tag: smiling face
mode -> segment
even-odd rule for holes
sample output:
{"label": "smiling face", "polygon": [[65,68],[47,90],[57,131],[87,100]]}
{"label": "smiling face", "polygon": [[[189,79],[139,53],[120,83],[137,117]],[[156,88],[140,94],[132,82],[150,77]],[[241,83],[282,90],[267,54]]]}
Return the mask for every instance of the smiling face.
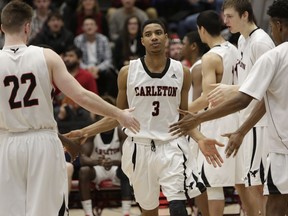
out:
{"label": "smiling face", "polygon": [[147,52],[154,53],[164,53],[165,49],[165,45],[168,37],[166,33],[164,33],[164,30],[160,24],[154,23],[150,23],[152,24],[149,24],[144,27],[142,36],[141,41]]}

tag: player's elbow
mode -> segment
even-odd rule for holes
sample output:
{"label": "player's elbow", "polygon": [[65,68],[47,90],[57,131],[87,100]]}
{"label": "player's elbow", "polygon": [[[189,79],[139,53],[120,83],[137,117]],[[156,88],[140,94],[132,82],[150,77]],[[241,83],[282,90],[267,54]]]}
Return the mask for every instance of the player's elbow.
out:
{"label": "player's elbow", "polygon": [[236,104],[237,102],[237,108],[238,106],[240,110],[245,109],[250,103],[253,98],[250,96],[244,93],[240,92],[236,95],[235,100]]}

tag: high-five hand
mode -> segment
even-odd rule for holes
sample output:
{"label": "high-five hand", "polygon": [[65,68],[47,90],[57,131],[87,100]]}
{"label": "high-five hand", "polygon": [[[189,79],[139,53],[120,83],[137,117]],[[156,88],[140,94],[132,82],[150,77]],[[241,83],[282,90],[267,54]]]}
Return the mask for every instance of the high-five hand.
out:
{"label": "high-five hand", "polygon": [[124,127],[130,130],[134,133],[136,134],[140,129],[140,124],[136,118],[132,115],[132,111],[133,112],[135,108],[129,108],[131,109],[126,109],[122,111],[122,115],[117,119],[120,124]]}
{"label": "high-five hand", "polygon": [[223,160],[216,147],[217,146],[223,147],[225,145],[221,143],[214,139],[204,138],[206,139],[199,140],[198,143],[199,147],[201,151],[205,157],[208,163],[213,165],[215,167],[219,166],[220,167],[222,166]]}
{"label": "high-five hand", "polygon": [[171,125],[170,124],[170,128],[169,132],[173,134],[171,135],[179,135],[177,136],[187,135],[190,130],[198,126],[200,124],[197,122],[196,115],[188,111],[185,111],[180,109],[178,110],[180,114],[184,115],[184,117],[182,119],[175,123]]}

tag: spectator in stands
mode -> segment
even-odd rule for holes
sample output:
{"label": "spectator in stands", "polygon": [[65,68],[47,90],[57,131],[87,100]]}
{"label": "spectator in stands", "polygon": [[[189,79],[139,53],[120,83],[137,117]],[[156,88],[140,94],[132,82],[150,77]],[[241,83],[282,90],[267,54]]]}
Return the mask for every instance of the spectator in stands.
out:
{"label": "spectator in stands", "polygon": [[[132,190],[128,179],[121,169],[121,165],[122,145],[126,137],[126,136],[119,126],[109,131],[98,134],[88,142],[84,143],[80,158],[81,166],[79,174],[79,181],[81,201],[84,211],[86,216],[93,216],[92,209],[92,205],[90,189],[90,181],[94,182],[98,185],[105,180],[112,180],[113,184],[118,184],[121,180],[122,204],[123,215],[126,216],[130,215],[130,211],[132,196]],[[103,99],[112,104],[115,104],[115,99],[106,95]]]}
{"label": "spectator in stands", "polygon": [[[89,124],[94,121],[94,117],[91,113],[75,104],[74,102],[66,97],[60,92],[57,96],[58,102],[55,104],[59,104],[59,107],[55,107],[55,116],[58,125],[58,129],[60,133],[65,133],[71,130],[80,128]],[[90,72],[80,68],[80,63],[82,56],[82,51],[75,46],[72,45],[67,48],[63,54],[63,59],[68,71],[72,74],[77,81],[86,89],[95,93],[98,93],[97,87],[93,77]],[[80,163],[78,158],[74,162],[70,160],[70,156],[66,154],[66,162],[68,181],[68,191],[70,191],[73,176],[78,179],[78,174],[80,167]]]}
{"label": "spectator in stands", "polygon": [[125,21],[129,16],[134,15],[138,16],[141,22],[141,24],[148,19],[147,15],[144,11],[134,5],[136,0],[121,0],[123,6],[117,9],[113,13],[109,15],[109,21],[108,19],[109,24],[109,28],[110,40],[114,42],[116,41],[120,34],[124,26]]}
{"label": "spectator in stands", "polygon": [[98,32],[103,34],[104,33],[104,29],[106,22],[105,18],[102,13],[99,6],[98,0],[80,0],[76,11],[75,18],[75,25],[74,29],[75,35],[79,35],[79,34],[83,33],[83,27],[82,29],[84,19],[88,16],[94,18],[98,26],[97,31]]}
{"label": "spectator in stands", "polygon": [[94,18],[90,17],[85,17],[83,24],[83,28],[84,32],[76,37],[74,41],[75,45],[82,50],[83,54],[81,67],[88,69],[93,75],[97,82],[98,90],[100,95],[108,94],[116,98],[117,92],[117,75],[112,64],[112,51],[109,43],[109,39],[104,35],[96,31],[98,27],[96,22]]}
{"label": "spectator in stands", "polygon": [[[152,5],[152,1],[154,0],[136,0],[135,5],[137,7],[141,9],[146,12],[147,15],[149,19],[154,19],[158,18],[158,13],[156,9]],[[107,12],[108,16],[113,13],[116,9],[122,6],[121,0],[111,0],[111,6],[108,10]]]}
{"label": "spectator in stands", "polygon": [[172,36],[169,40],[169,57],[176,60],[181,61],[182,59],[182,52],[181,52],[183,45],[181,39],[176,36],[177,37]]}
{"label": "spectator in stands", "polygon": [[141,23],[139,19],[136,15],[132,15],[126,19],[122,32],[120,37],[116,40],[113,54],[113,58],[115,67],[119,70],[125,65],[129,64],[129,61],[143,56],[145,55],[145,49],[141,42]]}
{"label": "spectator in stands", "polygon": [[30,41],[30,44],[43,46],[47,46],[52,49],[58,54],[62,54],[68,46],[70,46],[74,44],[74,38],[73,34],[64,27],[64,25],[61,14],[57,11],[52,11],[48,16],[46,21],[43,26],[42,30]]}
{"label": "spectator in stands", "polygon": [[33,0],[33,5],[35,9],[34,10],[34,14],[32,18],[32,24],[31,22],[32,28],[30,36],[30,41],[41,31],[44,24],[49,15],[50,11],[51,0]]}
{"label": "spectator in stands", "polygon": [[217,13],[221,14],[221,10],[223,2],[223,0],[192,0],[190,1],[195,1],[198,5],[198,10],[199,12],[195,13],[192,14],[179,21],[177,24],[177,32],[182,39],[187,32],[197,30],[197,18],[200,12],[202,11],[212,9],[216,10]]}

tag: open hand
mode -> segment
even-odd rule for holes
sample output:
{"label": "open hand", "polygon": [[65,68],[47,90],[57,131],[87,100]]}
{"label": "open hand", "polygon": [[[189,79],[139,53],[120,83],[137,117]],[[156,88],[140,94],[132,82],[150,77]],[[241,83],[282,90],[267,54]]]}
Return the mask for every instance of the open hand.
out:
{"label": "open hand", "polygon": [[233,133],[228,133],[221,136],[228,137],[229,139],[227,146],[225,150],[226,157],[229,158],[233,153],[233,157],[235,157],[243,141],[244,137],[245,136],[240,133],[235,132]]}
{"label": "open hand", "polygon": [[216,147],[217,146],[223,147],[225,145],[221,143],[214,139],[204,138],[206,139],[199,140],[198,143],[199,147],[201,151],[205,157],[208,163],[213,165],[215,167],[219,166],[220,167],[222,166],[223,160]]}
{"label": "open hand", "polygon": [[197,121],[196,115],[188,111],[182,110],[180,109],[178,110],[180,114],[184,115],[184,117],[182,119],[175,123],[171,125],[170,126],[169,132],[172,133],[173,136],[176,135],[180,136],[187,135],[189,131],[198,126],[199,124]]}
{"label": "open hand", "polygon": [[69,133],[64,134],[65,137],[76,142],[79,142],[82,146],[85,143],[88,137],[88,135],[87,134],[83,134],[82,130],[72,130],[74,131],[70,131]]}
{"label": "open hand", "polygon": [[134,133],[136,134],[140,129],[140,124],[136,118],[132,115],[132,111],[133,112],[135,108],[132,108],[128,109],[122,110],[122,115],[117,119],[120,124],[124,127],[128,129]]}
{"label": "open hand", "polygon": [[238,93],[238,88],[240,88],[236,85],[230,85],[218,83],[217,84],[213,84],[209,85],[214,89],[210,91],[207,96],[209,102],[212,108],[213,107],[214,107],[225,101],[234,96],[237,91]]}
{"label": "open hand", "polygon": [[80,152],[81,148],[81,143],[79,138],[71,138],[71,139],[66,137],[61,134],[58,134],[58,136],[60,139],[67,152],[68,152],[70,156],[72,161],[74,161],[78,156]]}

